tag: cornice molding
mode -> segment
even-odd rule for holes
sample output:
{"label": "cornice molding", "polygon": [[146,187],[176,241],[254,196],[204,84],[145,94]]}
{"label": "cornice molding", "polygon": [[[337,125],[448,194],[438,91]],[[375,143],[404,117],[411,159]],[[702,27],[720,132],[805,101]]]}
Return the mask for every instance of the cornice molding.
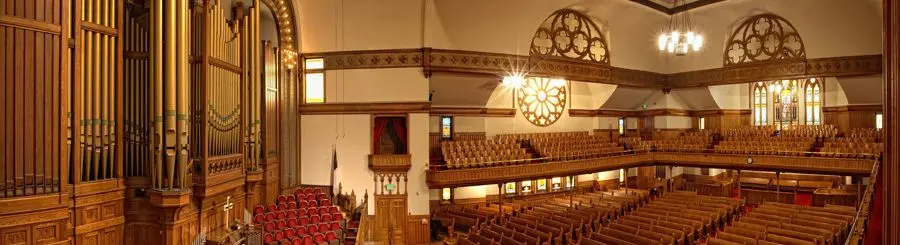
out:
{"label": "cornice molding", "polygon": [[671,15],[682,12],[701,7],[715,3],[721,2],[726,0],[699,0],[681,5],[673,8],[669,8],[652,1],[648,0],[630,0],[633,2],[643,5],[647,7],[668,15]]}
{"label": "cornice molding", "polygon": [[498,76],[504,76],[513,70],[522,70],[531,75],[548,76],[580,81],[620,85],[621,86],[655,88],[683,88],[809,77],[840,77],[882,74],[882,55],[869,55],[783,60],[726,66],[724,67],[668,74],[617,67],[581,60],[548,56],[533,56],[458,50],[423,48],[421,49],[399,49],[367,50],[309,53],[302,54],[303,58],[320,57],[324,59],[324,70],[398,68],[421,68],[426,78],[437,72],[476,74]]}
{"label": "cornice molding", "polygon": [[370,114],[393,113],[429,113],[430,102],[359,102],[357,103],[334,103],[312,104],[301,104],[298,110],[301,115],[323,115],[346,114]]}
{"label": "cornice molding", "polygon": [[484,117],[514,117],[516,114],[516,110],[511,108],[494,108],[472,107],[430,107],[430,116],[461,116]]}

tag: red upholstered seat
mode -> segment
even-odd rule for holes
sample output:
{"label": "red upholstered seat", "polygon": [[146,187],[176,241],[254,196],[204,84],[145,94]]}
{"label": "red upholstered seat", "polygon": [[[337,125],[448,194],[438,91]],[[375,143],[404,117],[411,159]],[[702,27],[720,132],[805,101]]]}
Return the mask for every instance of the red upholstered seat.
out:
{"label": "red upholstered seat", "polygon": [[274,243],[276,241],[274,235],[270,233],[266,233],[264,236],[264,243],[269,244]]}
{"label": "red upholstered seat", "polygon": [[331,242],[332,241],[338,240],[338,238],[335,232],[329,231],[325,233],[325,237],[327,241]]}
{"label": "red upholstered seat", "polygon": [[322,193],[318,193],[317,195],[316,193],[316,199],[319,200],[324,200],[328,198],[326,194]]}
{"label": "red upholstered seat", "polygon": [[286,218],[293,218],[297,217],[296,210],[288,209],[290,210],[285,211],[286,215]]}
{"label": "red upholstered seat", "polygon": [[317,227],[318,231],[321,232],[329,231],[331,230],[329,225],[326,223],[319,223]]}
{"label": "red upholstered seat", "polygon": [[315,195],[316,194],[306,194],[306,197],[307,201],[316,200]]}
{"label": "red upholstered seat", "polygon": [[304,225],[304,226],[309,224],[310,222],[309,218],[305,216],[303,216],[298,218],[298,225]]}
{"label": "red upholstered seat", "polygon": [[318,194],[322,193],[322,190],[320,189],[314,189],[313,192],[313,194]]}
{"label": "red upholstered seat", "polygon": [[255,211],[253,213],[256,215],[260,214],[264,214],[265,212],[265,207],[262,205],[256,205],[253,210]]}
{"label": "red upholstered seat", "polygon": [[338,207],[336,206],[329,206],[329,209],[330,213],[334,214],[335,213],[340,213],[340,211]]}
{"label": "red upholstered seat", "polygon": [[298,194],[295,194],[297,202],[298,201],[302,201],[306,200],[306,198],[305,194],[301,193],[296,193]]}
{"label": "red upholstered seat", "polygon": [[276,204],[281,204],[285,203],[287,199],[286,200],[286,196],[282,195],[279,195],[277,198]]}
{"label": "red upholstered seat", "polygon": [[333,213],[332,216],[332,220],[337,221],[341,221],[343,219],[342,215],[343,214],[339,212],[337,213]]}
{"label": "red upholstered seat", "polygon": [[276,226],[274,222],[269,222],[271,223],[267,223],[264,225],[266,233],[267,232],[274,232],[276,229],[277,231]]}
{"label": "red upholstered seat", "polygon": [[313,238],[310,236],[305,236],[303,239],[303,244],[306,245],[313,245],[315,244]]}
{"label": "red upholstered seat", "polygon": [[282,211],[287,209],[287,207],[285,203],[281,203],[277,205],[277,209],[278,211]]}
{"label": "red upholstered seat", "polygon": [[287,203],[287,209],[289,210],[296,209],[297,207],[297,203],[295,201],[291,201]]}
{"label": "red upholstered seat", "polygon": [[270,212],[278,211],[277,210],[277,205],[273,204],[269,204],[268,207],[267,211]]}
{"label": "red upholstered seat", "polygon": [[318,232],[318,228],[316,224],[312,224],[307,226],[307,231],[311,234],[319,233]]}
{"label": "red upholstered seat", "polygon": [[287,198],[287,202],[295,202],[296,200],[296,196],[294,195],[287,195],[286,198]]}
{"label": "red upholstered seat", "polygon": [[322,243],[326,242],[326,240],[324,234],[320,233],[316,233],[313,238],[316,243]]}
{"label": "red upholstered seat", "polygon": [[276,228],[279,230],[284,229],[286,226],[285,220],[277,220],[275,223]]}
{"label": "red upholstered seat", "polygon": [[315,214],[311,215],[310,216],[310,223],[315,224],[321,222],[320,216]]}
{"label": "red upholstered seat", "polygon": [[307,208],[309,207],[309,203],[306,201],[300,201],[298,206],[300,207],[298,208]]}
{"label": "red upholstered seat", "polygon": [[335,231],[341,230],[340,222],[335,221],[335,222],[330,223],[330,230]]}
{"label": "red upholstered seat", "polygon": [[276,220],[276,216],[274,212],[270,212],[265,214],[266,220],[268,222],[270,222]]}
{"label": "red upholstered seat", "polygon": [[296,237],[292,239],[291,245],[303,245],[302,240],[303,239],[297,238]]}
{"label": "red upholstered seat", "polygon": [[298,189],[295,190],[294,193],[295,196],[299,194],[303,194],[303,190],[298,188]]}
{"label": "red upholstered seat", "polygon": [[292,229],[285,229],[283,232],[286,238],[292,238],[296,236],[295,231]]}
{"label": "red upholstered seat", "polygon": [[304,226],[300,226],[295,229],[295,234],[297,234],[299,236],[308,235],[309,233],[306,227]]}
{"label": "red upholstered seat", "polygon": [[331,222],[332,220],[332,216],[329,214],[324,214],[322,215],[321,216],[321,221],[327,223],[327,222]]}
{"label": "red upholstered seat", "polygon": [[330,200],[331,199],[321,199],[320,202],[321,206],[331,206],[332,204]]}
{"label": "red upholstered seat", "polygon": [[321,217],[321,215],[329,213],[328,207],[318,207],[317,210],[317,215],[318,213]]}
{"label": "red upholstered seat", "polygon": [[280,231],[275,231],[274,233],[275,239],[280,241],[281,240],[285,238],[283,232],[279,230]]}
{"label": "red upholstered seat", "polygon": [[278,211],[274,214],[276,214],[276,218],[279,220],[285,219],[286,217],[286,213],[283,211]]}
{"label": "red upholstered seat", "polygon": [[318,207],[318,204],[316,200],[310,200],[308,201],[309,207]]}
{"label": "red upholstered seat", "polygon": [[288,217],[287,222],[288,227],[289,227],[293,228],[298,226],[298,220],[297,222],[296,218],[289,218]]}
{"label": "red upholstered seat", "polygon": [[266,220],[265,215],[261,214],[258,214],[254,216],[254,223],[257,224],[262,224],[266,222]]}
{"label": "red upholstered seat", "polygon": [[305,208],[298,208],[297,210],[296,208],[297,216],[300,217],[308,216],[307,211],[307,209]]}
{"label": "red upholstered seat", "polygon": [[313,193],[313,189],[311,188],[305,188],[304,190],[304,194],[311,194]]}

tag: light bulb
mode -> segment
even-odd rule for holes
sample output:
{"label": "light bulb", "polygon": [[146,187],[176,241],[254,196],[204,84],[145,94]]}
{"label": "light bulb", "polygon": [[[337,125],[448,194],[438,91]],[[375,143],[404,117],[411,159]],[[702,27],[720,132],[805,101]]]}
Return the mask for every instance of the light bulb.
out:
{"label": "light bulb", "polygon": [[674,30],[671,34],[672,43],[673,42],[678,42],[680,38],[679,32],[675,31]]}
{"label": "light bulb", "polygon": [[689,44],[693,44],[695,36],[695,34],[691,31],[690,31],[686,33],[686,37],[688,45]]}
{"label": "light bulb", "polygon": [[700,51],[698,50],[702,47],[703,41],[703,37],[699,35],[695,35],[697,36],[694,39],[693,46],[693,50],[696,51]]}
{"label": "light bulb", "polygon": [[515,75],[513,76],[505,76],[502,82],[504,86],[511,86],[516,88],[521,87],[524,83],[525,82],[523,77],[519,75]]}
{"label": "light bulb", "polygon": [[667,40],[666,35],[663,34],[659,36],[658,41],[658,47],[660,51],[662,51],[666,49],[666,44]]}
{"label": "light bulb", "polygon": [[667,51],[670,53],[674,52],[675,46],[675,42],[673,41],[667,43]]}

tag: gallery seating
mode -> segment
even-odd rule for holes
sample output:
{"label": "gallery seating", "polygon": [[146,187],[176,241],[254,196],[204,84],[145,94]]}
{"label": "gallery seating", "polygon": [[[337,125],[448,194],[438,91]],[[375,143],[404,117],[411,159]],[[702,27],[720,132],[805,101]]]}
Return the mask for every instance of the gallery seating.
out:
{"label": "gallery seating", "polygon": [[767,202],[760,205],[741,217],[732,225],[717,233],[715,238],[709,239],[709,244],[795,244],[799,245],[836,244],[842,244],[848,233],[849,227],[856,211],[851,208],[837,206],[817,207],[803,206],[771,202]]}
{"label": "gallery seating", "polygon": [[334,241],[338,241],[345,227],[344,216],[337,206],[331,205],[331,201],[320,189],[306,188],[296,189],[293,195],[279,195],[274,202],[267,205],[260,204],[253,208],[253,223],[262,227],[263,233],[263,240],[265,244],[327,244]]}
{"label": "gallery seating", "polygon": [[445,141],[440,144],[447,167],[451,169],[503,165],[523,163],[532,157],[519,143],[509,140],[471,140],[467,141]]}

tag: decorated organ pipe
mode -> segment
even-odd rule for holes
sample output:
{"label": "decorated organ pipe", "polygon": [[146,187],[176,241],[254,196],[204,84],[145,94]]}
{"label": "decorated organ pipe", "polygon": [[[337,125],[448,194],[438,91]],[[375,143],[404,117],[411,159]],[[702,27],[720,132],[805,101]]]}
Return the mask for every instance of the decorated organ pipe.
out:
{"label": "decorated organ pipe", "polygon": [[189,39],[190,29],[190,22],[187,16],[188,7],[187,0],[173,0],[171,1],[151,1],[150,20],[151,38],[150,55],[152,88],[151,93],[153,110],[152,114],[153,134],[151,144],[153,150],[151,160],[151,176],[153,188],[160,189],[177,189],[189,186],[186,177],[189,161],[189,149],[187,139],[189,135],[188,122],[189,115],[187,98],[190,94],[189,79],[187,46],[185,42]]}
{"label": "decorated organ pipe", "polygon": [[[201,175],[207,176],[235,169],[241,169],[243,159],[242,148],[242,119],[244,115],[241,93],[244,65],[242,60],[243,36],[242,3],[238,2],[235,7],[223,6],[216,0],[209,0],[195,5],[192,14],[193,23],[192,27],[199,36],[191,41],[192,62],[191,69],[194,73],[190,78],[193,94],[192,110],[197,115],[192,123],[195,132],[190,139],[192,147],[201,152],[194,153]],[[232,22],[227,19],[227,13],[235,9]]]}
{"label": "decorated organ pipe", "polygon": [[261,121],[260,119],[262,83],[261,79],[260,60],[261,48],[259,40],[259,7],[260,2],[257,0],[252,0],[252,4],[243,22],[243,29],[246,30],[246,34],[241,36],[244,38],[244,58],[242,63],[244,68],[242,95],[243,101],[246,101],[243,106],[245,113],[243,124],[246,125],[244,141],[245,163],[248,168],[258,168],[261,157]]}
{"label": "decorated organ pipe", "polygon": [[82,182],[118,178],[120,163],[117,159],[117,146],[116,122],[122,117],[117,111],[117,88],[120,82],[118,64],[121,58],[118,52],[118,41],[123,33],[118,31],[117,5],[119,0],[102,0],[98,1],[80,0],[82,10],[80,14],[81,27],[78,31],[83,39],[79,46],[82,50],[81,55],[77,57],[81,72],[79,79],[80,91],[76,102],[80,112],[76,121],[81,130],[75,150],[81,152],[81,159],[73,159],[80,165],[77,179]]}

